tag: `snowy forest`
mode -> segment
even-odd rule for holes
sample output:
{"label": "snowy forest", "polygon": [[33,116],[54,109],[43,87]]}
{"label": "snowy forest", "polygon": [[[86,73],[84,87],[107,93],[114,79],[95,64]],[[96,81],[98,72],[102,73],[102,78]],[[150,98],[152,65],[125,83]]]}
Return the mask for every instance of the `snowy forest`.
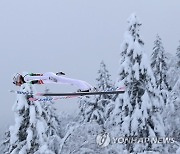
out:
{"label": "snowy forest", "polygon": [[[117,66],[118,73],[115,80],[112,79],[105,61],[100,62],[99,70],[97,70],[96,87],[98,91],[105,91],[122,87],[125,87],[125,93],[112,95],[106,94],[80,97],[77,102],[79,106],[77,116],[66,114],[57,114],[56,110],[54,106],[54,101],[31,101],[27,98],[33,97],[28,95],[17,95],[17,100],[13,106],[13,110],[15,118],[15,123],[5,132],[0,148],[1,153],[6,154],[131,154],[180,154],[180,79],[177,74],[180,74],[180,42],[174,55],[166,51],[163,46],[163,40],[158,34],[154,39],[154,44],[151,50],[151,56],[148,56],[144,48],[145,44],[141,36],[140,31],[142,24],[136,14],[132,14],[127,21],[127,30],[125,31],[119,52],[119,62]],[[20,87],[20,91],[32,93],[36,93],[36,89],[34,85],[24,84]]]}

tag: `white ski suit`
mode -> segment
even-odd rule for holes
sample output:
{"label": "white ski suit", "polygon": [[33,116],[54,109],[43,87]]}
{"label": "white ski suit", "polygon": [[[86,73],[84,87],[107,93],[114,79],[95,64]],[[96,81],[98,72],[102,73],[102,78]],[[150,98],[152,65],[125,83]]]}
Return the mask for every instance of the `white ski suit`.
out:
{"label": "white ski suit", "polygon": [[78,88],[83,91],[87,90],[91,90],[89,89],[93,88],[90,84],[86,82],[81,80],[73,79],[62,76],[56,75],[55,73],[51,72],[44,73],[40,75],[36,76],[33,75],[33,76],[29,74],[24,72],[23,75],[25,83],[26,82],[31,82],[37,80],[41,81],[41,84],[51,83],[64,84],[68,84],[76,86]]}

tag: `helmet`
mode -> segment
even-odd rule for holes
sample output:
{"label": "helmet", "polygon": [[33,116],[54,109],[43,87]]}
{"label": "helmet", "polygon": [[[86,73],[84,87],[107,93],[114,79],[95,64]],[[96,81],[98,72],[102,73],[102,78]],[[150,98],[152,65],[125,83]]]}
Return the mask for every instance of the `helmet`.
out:
{"label": "helmet", "polygon": [[15,83],[20,82],[20,77],[22,76],[18,73],[17,73],[13,75],[13,84],[17,84]]}

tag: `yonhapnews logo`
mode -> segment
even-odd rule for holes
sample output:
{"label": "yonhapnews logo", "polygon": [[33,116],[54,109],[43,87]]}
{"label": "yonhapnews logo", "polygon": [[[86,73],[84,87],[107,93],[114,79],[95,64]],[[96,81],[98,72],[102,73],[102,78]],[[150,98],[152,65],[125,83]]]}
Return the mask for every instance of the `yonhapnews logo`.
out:
{"label": "yonhapnews logo", "polygon": [[101,147],[105,147],[109,145],[111,140],[110,137],[109,133],[105,132],[103,132],[97,135],[96,140],[97,144]]}

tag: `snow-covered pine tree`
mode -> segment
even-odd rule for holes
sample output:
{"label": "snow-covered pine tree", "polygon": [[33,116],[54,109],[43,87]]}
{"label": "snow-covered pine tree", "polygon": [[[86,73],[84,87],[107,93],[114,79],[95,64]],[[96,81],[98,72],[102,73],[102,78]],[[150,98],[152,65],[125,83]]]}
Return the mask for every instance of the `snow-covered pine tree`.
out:
{"label": "snow-covered pine tree", "polygon": [[[13,110],[15,114],[15,125],[10,127],[9,130],[9,142],[5,149],[4,153],[13,154],[33,154],[31,153],[38,154],[55,154],[48,147],[47,141],[48,141],[47,129],[46,129],[48,125],[45,118],[46,114],[41,105],[40,102],[35,102],[29,101],[28,97],[32,97],[33,96],[25,95],[19,95],[17,96],[17,100],[13,106]],[[23,84],[20,90],[25,92],[34,93],[35,93],[35,90],[33,86],[28,84]]]}
{"label": "snow-covered pine tree", "polygon": [[[156,41],[154,43],[153,54],[152,52],[151,66],[153,70],[156,80],[156,84],[158,89],[159,89],[164,102],[163,113],[162,111],[163,119],[164,123],[166,126],[165,130],[166,136],[177,137],[175,136],[180,136],[178,133],[179,133],[179,129],[177,127],[180,123],[176,120],[171,121],[173,116],[173,119],[178,119],[179,117],[177,112],[175,111],[179,110],[178,104],[176,99],[178,96],[176,91],[175,93],[175,86],[171,92],[171,87],[169,83],[168,82],[168,71],[171,71],[172,73],[173,69],[176,71],[177,71],[177,66],[173,66],[173,63],[169,64],[171,65],[169,70],[168,69],[168,64],[167,66],[168,58],[165,56],[167,55],[163,47],[161,38],[157,35]],[[175,149],[174,146],[175,145],[170,145],[169,152],[171,152]],[[174,79],[170,79],[176,81],[178,78],[174,77]],[[171,73],[170,78],[172,78],[172,74]],[[176,61],[174,57],[173,60],[175,60]]]}
{"label": "snow-covered pine tree", "polygon": [[179,45],[176,52],[177,60],[177,68],[180,69],[180,42],[179,40]]}
{"label": "snow-covered pine tree", "polygon": [[[98,71],[98,77],[96,79],[97,83],[97,87],[98,91],[107,91],[115,89],[114,85],[110,77],[111,77],[111,76],[103,60],[100,64],[100,69]],[[114,107],[113,103],[111,103],[114,96],[115,95],[102,94],[104,95],[97,95],[96,98],[96,102],[97,102],[103,106],[104,118],[105,121],[104,122],[109,118],[110,114],[112,111]]]}
{"label": "snow-covered pine tree", "polygon": [[[113,84],[111,78],[110,80],[111,75],[109,73],[108,69],[107,69],[105,64],[103,60],[100,64],[100,69],[98,71],[98,77],[96,79],[97,83],[97,87],[98,91],[107,91],[112,89],[113,88]],[[104,95],[99,95],[99,98],[102,99],[111,99],[112,97],[112,95],[102,94]]]}
{"label": "snow-covered pine tree", "polygon": [[180,126],[179,128],[180,122],[179,118],[180,116],[180,77],[179,79],[174,86],[171,91],[168,100],[168,104],[166,106],[164,113],[165,117],[164,119],[166,126],[166,136],[169,136],[174,138],[176,142],[175,143],[175,144],[168,145],[169,149],[169,153],[174,153],[176,151],[180,144]]}
{"label": "snow-covered pine tree", "polygon": [[158,89],[162,90],[163,89],[168,89],[170,88],[168,83],[167,80],[167,69],[168,71],[167,63],[167,59],[164,48],[162,44],[162,41],[158,34],[154,43],[154,45],[151,61],[151,66],[155,76],[156,80],[156,84],[158,88]]}
{"label": "snow-covered pine tree", "polygon": [[[117,135],[128,137],[135,137],[139,138],[146,137],[163,137],[165,134],[163,121],[159,111],[162,106],[162,99],[158,96],[158,92],[155,88],[155,81],[153,73],[151,69],[149,60],[144,52],[144,43],[140,37],[139,30],[141,24],[135,14],[132,14],[128,20],[128,28],[124,36],[124,40],[121,47],[121,56],[119,68],[119,74],[117,82],[117,87],[121,87],[123,85],[127,86],[124,95],[119,95],[116,100],[116,106],[113,112],[113,116],[112,121],[114,127],[118,127],[116,134]],[[135,144],[131,143],[126,143],[124,148],[130,152],[138,153],[148,151],[165,152],[163,145],[159,144],[152,144],[150,142],[146,143]],[[113,131],[112,135],[116,135]]]}
{"label": "snow-covered pine tree", "polygon": [[80,123],[92,122],[95,121],[99,124],[102,125],[104,122],[104,112],[103,114],[104,109],[102,105],[101,104],[97,102],[96,97],[97,96],[90,96],[82,98],[79,102],[80,114],[79,112],[80,119]]}
{"label": "snow-covered pine tree", "polygon": [[[61,122],[59,118],[59,117],[56,112],[57,112],[56,108],[54,108],[54,102],[50,101],[51,102],[42,102],[42,107],[44,111],[44,112],[43,116],[47,124],[46,133],[48,137],[48,147],[56,154],[60,153],[59,152],[59,150],[61,139],[62,137],[63,139],[63,136],[61,132],[61,126],[60,128]],[[49,91],[49,90],[47,87],[45,90],[45,93],[48,93]]]}
{"label": "snow-covered pine tree", "polygon": [[[164,120],[166,125],[166,132],[167,136],[170,136],[175,138],[175,139],[179,144],[180,146],[180,129],[179,127],[180,123],[179,119],[180,115],[180,80],[179,76],[180,70],[180,45],[177,48],[177,50],[175,56],[172,56],[170,63],[170,66],[168,72],[168,81],[170,82],[172,89],[168,98],[168,103],[165,109],[165,116]],[[171,145],[169,146],[169,150],[172,154],[177,149],[178,145],[176,144],[175,145]],[[179,152],[179,148],[177,151]],[[178,42],[180,43],[180,41]],[[173,78],[172,76],[173,74]]]}
{"label": "snow-covered pine tree", "polygon": [[155,76],[157,89],[159,89],[161,92],[162,98],[163,96],[164,104],[166,104],[167,103],[168,91],[171,89],[167,80],[167,73],[168,69],[167,64],[167,59],[166,54],[164,48],[162,44],[162,41],[158,34],[154,43],[153,54],[152,52],[151,62],[151,66]]}
{"label": "snow-covered pine tree", "polygon": [[[85,98],[80,101],[80,114],[83,118],[84,123],[85,122],[96,121],[98,124],[103,125],[106,120],[112,109],[113,108],[109,105],[108,110],[107,107],[110,102],[111,102],[112,96],[113,95],[101,94],[103,95],[98,95]],[[106,67],[105,63],[102,61],[100,64],[100,68],[98,71],[97,84],[96,90],[99,91],[105,91],[109,90],[113,88],[113,84],[111,78],[110,80],[110,76],[109,72]]]}

